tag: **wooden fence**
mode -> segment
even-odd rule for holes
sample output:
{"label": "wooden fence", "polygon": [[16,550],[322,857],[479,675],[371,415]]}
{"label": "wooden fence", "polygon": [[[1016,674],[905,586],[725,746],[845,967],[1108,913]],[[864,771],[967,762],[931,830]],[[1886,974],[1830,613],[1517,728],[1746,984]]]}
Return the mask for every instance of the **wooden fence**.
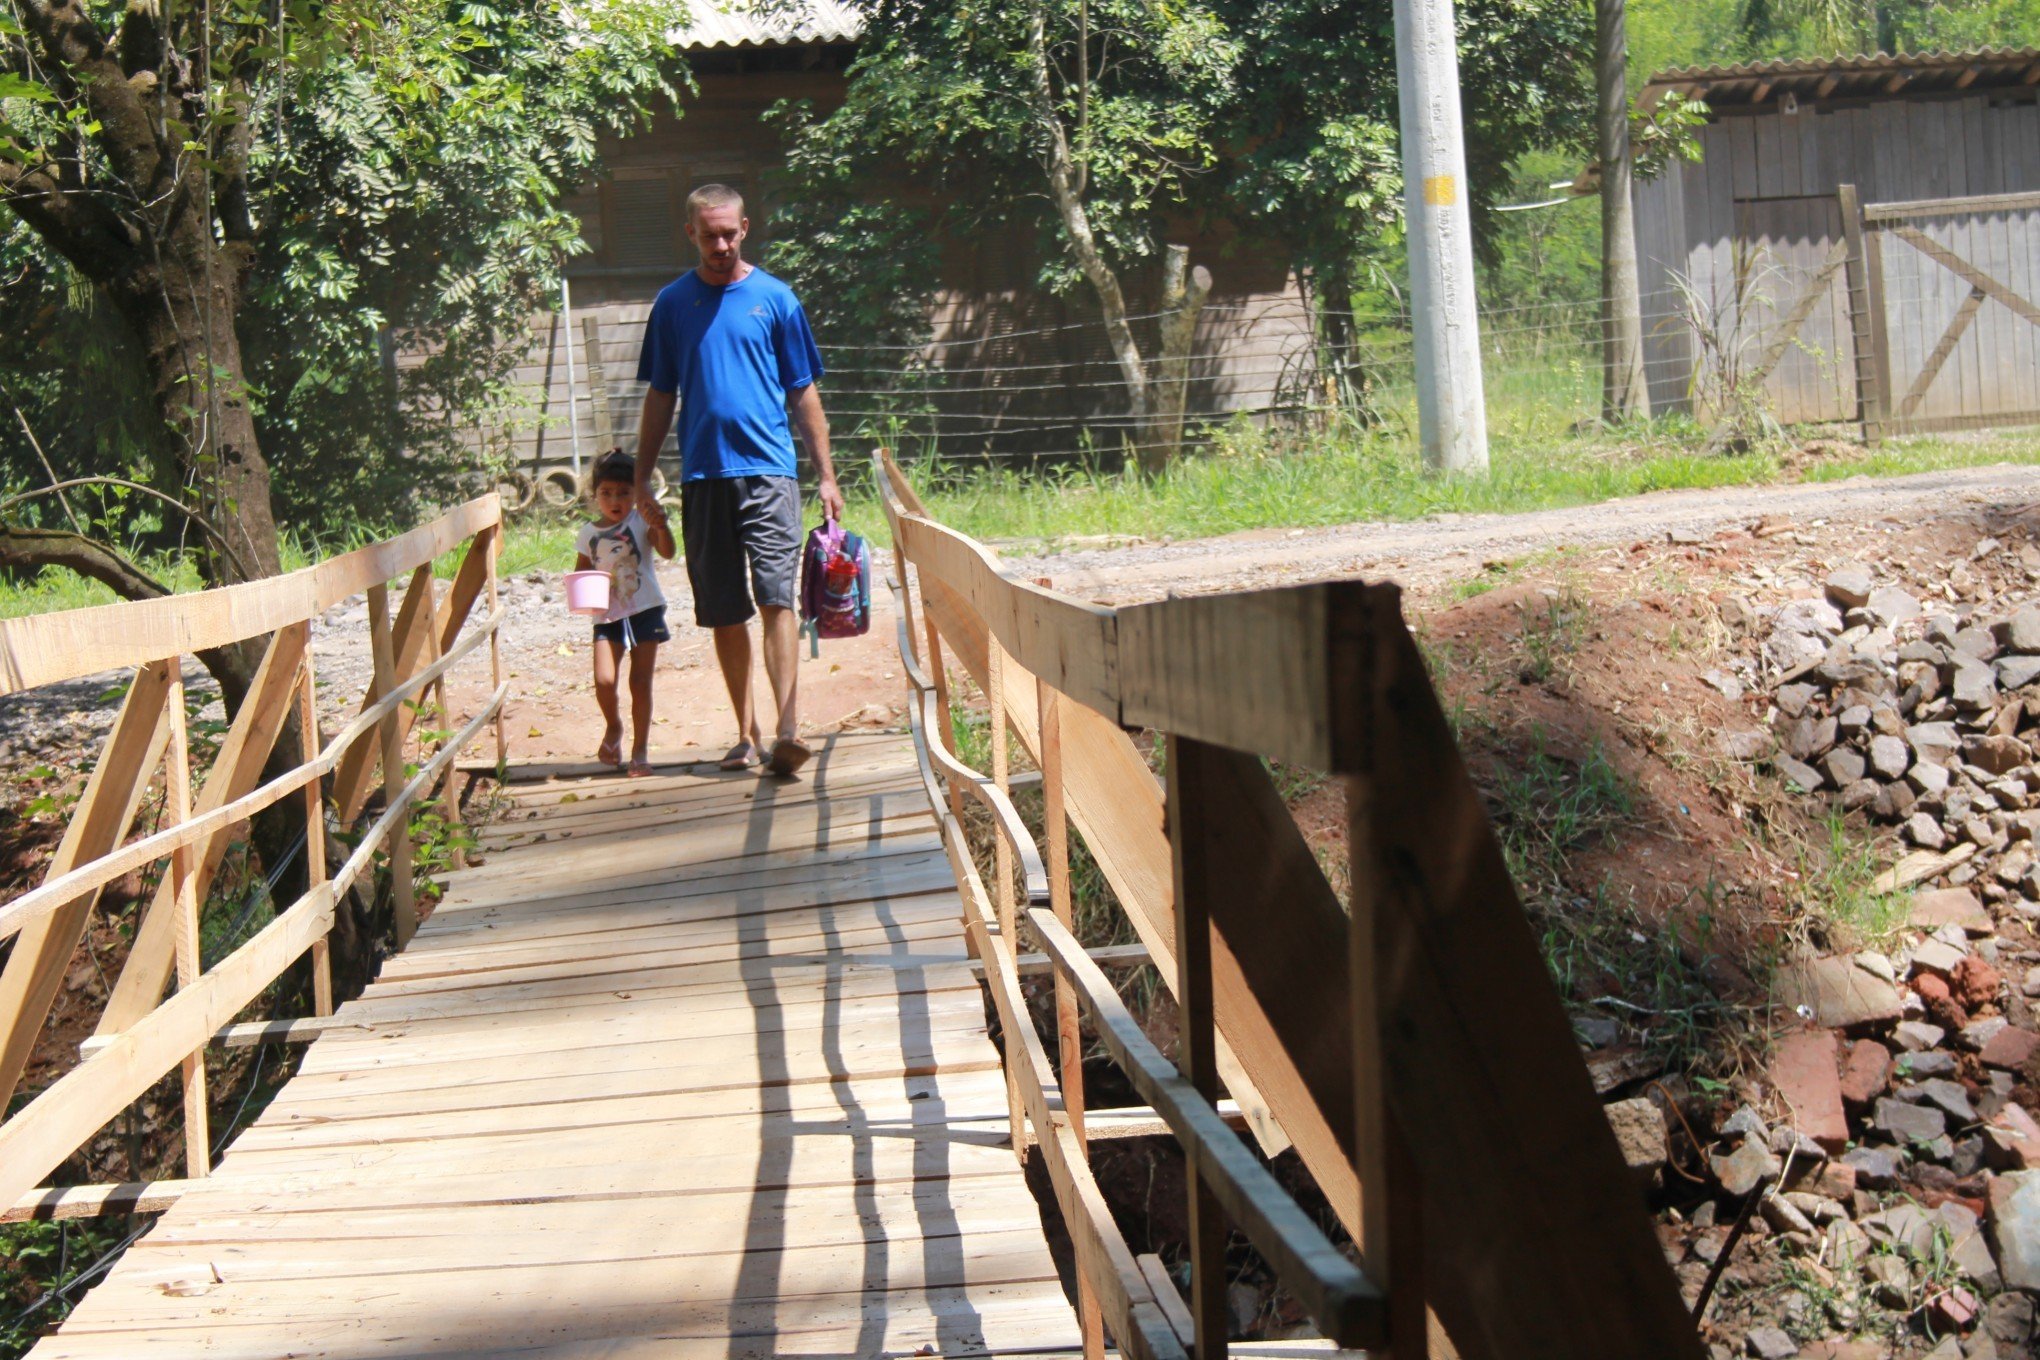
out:
{"label": "wooden fence", "polygon": [[[1015,1151],[1038,1147],[1076,1248],[1088,1356],[1110,1337],[1123,1355],[1209,1358],[1226,1352],[1224,1247],[1229,1226],[1242,1230],[1328,1337],[1404,1359],[1433,1353],[1577,1360],[1699,1357],[1702,1348],[1589,1080],[1565,1014],[1390,585],[1339,583],[1102,609],[1006,575],[985,548],[935,522],[887,453],[873,460],[894,542],[892,581],[901,603],[899,643],[923,776],[963,893],[964,919],[1003,1024]],[[1132,1256],[1088,1171],[1078,1011],[1182,1146],[1189,1166],[1194,1298],[1186,1314],[1172,1284]],[[1181,1005],[1181,1071],[1153,1046],[1071,930],[1067,835],[1075,827]],[[1280,1187],[1213,1105],[1228,1046],[1250,1090],[1226,1083],[1290,1139],[1359,1249],[1356,1265]],[[1351,905],[1344,910],[1272,783],[1262,756],[1344,777],[1350,810]],[[967,671],[987,696],[993,716],[990,776],[960,763],[949,711],[948,665]],[[1055,976],[1058,1062],[1037,1038],[1020,985],[1020,920],[1039,938]],[[1012,739],[1036,757],[1046,809],[1044,846],[1033,841],[1009,799]],[[984,882],[964,838],[963,798],[981,801],[999,829],[992,882]],[[1158,783],[1127,729],[1166,733],[1166,790]]]}
{"label": "wooden fence", "polygon": [[[132,667],[128,692],[42,884],[0,907],[0,939],[15,937],[0,980],[0,1109],[20,1080],[105,885],[167,859],[167,870],[143,911],[132,947],[82,1061],[0,1123],[0,1210],[7,1216],[84,1212],[114,1201],[138,1208],[176,1193],[177,1184],[32,1191],[74,1151],[171,1070],[183,1070],[186,1176],[209,1173],[204,1050],[233,1018],[308,951],[312,959],[315,1011],[330,1014],[332,995],[327,939],[340,898],[386,854],[400,944],[416,927],[408,820],[443,778],[442,815],[457,822],[453,765],[461,749],[493,720],[500,760],[503,681],[498,639],[499,502],[493,494],[468,503],[429,525],[285,576],[193,594],[0,621],[0,694]],[[209,969],[200,960],[200,910],[235,829],[261,810],[295,797],[303,806],[309,890]],[[320,747],[310,620],[361,591],[367,594],[374,678],[358,714]],[[195,794],[182,676],[185,656],[266,636],[266,647],[251,686]],[[489,702],[407,780],[404,745],[426,689],[434,686],[443,709],[445,674],[487,641],[496,684]],[[328,819],[351,828],[379,787],[383,809],[328,878]],[[294,714],[314,754],[267,782],[260,781],[273,746]],[[166,793],[158,831],[128,841],[158,767]],[[465,553],[448,588],[435,589],[432,563],[465,543]],[[388,582],[408,573],[409,585],[393,620]],[[486,594],[488,614],[462,635],[473,607]]]}

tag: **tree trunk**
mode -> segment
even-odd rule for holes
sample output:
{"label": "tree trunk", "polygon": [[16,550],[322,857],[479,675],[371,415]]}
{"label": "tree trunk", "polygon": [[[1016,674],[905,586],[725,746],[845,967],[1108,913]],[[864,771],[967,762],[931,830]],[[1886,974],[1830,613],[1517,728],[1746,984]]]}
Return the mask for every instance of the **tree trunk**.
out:
{"label": "tree trunk", "polygon": [[1160,352],[1153,392],[1154,416],[1141,451],[1141,466],[1150,476],[1162,472],[1180,451],[1184,426],[1190,356],[1197,318],[1211,288],[1211,273],[1201,264],[1193,270],[1188,267],[1189,246],[1172,244],[1166,247],[1160,327]]}
{"label": "tree trunk", "polygon": [[1626,87],[1626,0],[1596,0],[1596,61],[1598,96],[1597,112],[1603,252],[1603,415],[1609,422],[1650,416],[1650,405],[1643,364],[1642,327],[1631,188],[1632,172]]}
{"label": "tree trunk", "polygon": [[1071,154],[1067,135],[1055,106],[1047,48],[1045,13],[1038,6],[1030,14],[1029,53],[1033,69],[1035,112],[1044,140],[1044,164],[1053,200],[1076,261],[1099,298],[1109,344],[1128,391],[1129,429],[1138,432],[1144,428],[1150,408],[1150,391],[1146,367],[1133,336],[1123,292],[1118,279],[1097,246],[1079,188],[1079,172]]}

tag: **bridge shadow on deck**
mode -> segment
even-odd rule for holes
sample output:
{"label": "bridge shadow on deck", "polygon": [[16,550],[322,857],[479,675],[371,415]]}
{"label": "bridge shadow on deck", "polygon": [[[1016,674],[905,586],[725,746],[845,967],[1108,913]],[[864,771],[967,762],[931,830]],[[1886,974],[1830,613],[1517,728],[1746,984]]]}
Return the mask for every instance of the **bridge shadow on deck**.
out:
{"label": "bridge shadow on deck", "polygon": [[172,1208],[36,1356],[441,1357],[548,1355],[590,1360],[1072,1353],[1078,1336],[1006,1131],[1004,1089],[956,918],[961,911],[904,738],[831,738],[798,782],[690,771],[654,781],[550,780],[510,786],[521,815],[491,830],[483,866],[458,876],[417,940],[308,1052],[301,1073],[236,1142],[212,1180]]}

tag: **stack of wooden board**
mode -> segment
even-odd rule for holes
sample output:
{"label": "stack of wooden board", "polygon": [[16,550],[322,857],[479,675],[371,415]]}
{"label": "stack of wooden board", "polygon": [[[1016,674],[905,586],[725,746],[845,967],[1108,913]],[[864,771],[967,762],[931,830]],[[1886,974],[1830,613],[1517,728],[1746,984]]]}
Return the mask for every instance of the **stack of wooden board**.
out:
{"label": "stack of wooden board", "polygon": [[546,1355],[606,1358],[1033,1354],[1074,1351],[1078,1332],[1007,1134],[1005,1089],[959,926],[959,901],[904,737],[830,738],[798,783],[671,765],[656,779],[587,778],[530,766],[510,785],[474,867],[449,876],[444,901],[362,997],[342,1007],[278,1098],[234,1140],[213,1176],[184,1195],[33,1355],[303,1357]]}

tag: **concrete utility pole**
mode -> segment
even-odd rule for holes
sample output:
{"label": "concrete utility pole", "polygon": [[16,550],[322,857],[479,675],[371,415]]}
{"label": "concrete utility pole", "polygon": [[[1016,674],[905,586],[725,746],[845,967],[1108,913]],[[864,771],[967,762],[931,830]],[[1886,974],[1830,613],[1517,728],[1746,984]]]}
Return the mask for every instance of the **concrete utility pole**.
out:
{"label": "concrete utility pole", "polygon": [[1632,172],[1626,87],[1626,0],[1595,0],[1597,27],[1596,60],[1598,103],[1598,135],[1603,253],[1603,415],[1610,421],[1633,417],[1649,418],[1650,404],[1643,363],[1641,311],[1631,189]]}
{"label": "concrete utility pole", "polygon": [[1452,0],[1395,0],[1394,9],[1417,389],[1422,450],[1427,468],[1452,472],[1486,472],[1488,453]]}

